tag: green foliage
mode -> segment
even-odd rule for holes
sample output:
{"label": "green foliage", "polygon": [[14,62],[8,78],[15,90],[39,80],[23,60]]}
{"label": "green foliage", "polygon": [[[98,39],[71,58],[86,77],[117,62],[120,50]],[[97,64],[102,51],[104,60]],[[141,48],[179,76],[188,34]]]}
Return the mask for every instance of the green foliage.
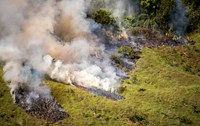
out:
{"label": "green foliage", "polygon": [[158,10],[160,4],[160,0],[140,0],[141,10],[141,12],[147,14],[151,17],[154,17],[156,15],[156,11]]}
{"label": "green foliage", "polygon": [[188,26],[189,25],[187,30],[189,31],[187,32],[193,32],[191,31],[199,30],[200,28],[200,8],[199,4],[200,6],[200,1],[198,0],[182,0],[189,8],[188,14],[187,14],[189,18],[189,22]]}
{"label": "green foliage", "polygon": [[178,67],[187,72],[192,73],[190,74],[195,74],[199,76],[200,76],[200,57],[199,59],[200,53],[200,49],[199,49],[195,46],[190,46],[184,45],[186,46],[180,46],[172,48],[166,47],[158,50],[161,55],[166,61],[170,66],[174,67]]}
{"label": "green foliage", "polygon": [[168,22],[170,17],[170,13],[173,7],[175,7],[175,3],[174,0],[141,0],[140,3],[140,12],[139,14],[134,16],[135,17],[125,17],[124,21],[123,23],[126,28],[137,27],[143,27],[151,29],[156,29],[167,30],[170,28]]}
{"label": "green foliage", "polygon": [[139,59],[140,57],[138,53],[139,52],[136,52],[134,47],[130,46],[127,46],[123,45],[118,49],[118,53],[123,54],[123,56],[129,59]]}
{"label": "green foliage", "polygon": [[170,17],[170,13],[172,9],[173,8],[175,7],[175,3],[174,0],[161,0],[161,2],[159,6],[158,10],[157,10],[155,15],[154,18],[160,29],[161,28],[163,30],[165,30],[170,29],[169,24],[168,22]]}
{"label": "green foliage", "polygon": [[194,33],[190,35],[191,37],[195,43],[195,47],[199,49],[200,51],[200,33]]}
{"label": "green foliage", "polygon": [[[54,126],[79,125],[85,126],[92,125],[118,126],[121,125],[125,126],[138,125],[147,125],[151,126],[160,125],[193,125],[195,126],[200,125],[199,113],[200,107],[200,103],[198,99],[200,96],[199,91],[200,79],[197,74],[192,74],[183,70],[179,65],[173,66],[168,64],[167,60],[171,61],[177,58],[177,54],[181,53],[186,51],[186,55],[191,55],[191,59],[186,56],[182,59],[189,64],[189,61],[196,60],[198,55],[193,54],[193,46],[185,46],[181,47],[165,47],[154,49],[143,49],[141,57],[137,62],[137,70],[129,72],[130,78],[123,81],[121,92],[125,99],[121,101],[114,101],[101,96],[97,96],[81,89],[68,85],[51,81],[44,81],[52,89],[52,93],[55,98],[71,116],[69,118],[58,122],[54,124],[49,124],[42,120],[37,119],[29,115],[23,110],[13,103],[8,88],[2,79],[0,79],[0,100],[1,104],[0,109],[0,125],[4,126],[15,125],[29,126],[32,125],[50,125]],[[195,45],[195,49],[199,49],[200,35],[194,35],[196,43]],[[181,64],[181,60],[176,60],[177,64]],[[183,48],[180,52],[177,48]],[[127,54],[131,52],[128,48]],[[2,68],[0,72],[2,78]],[[199,63],[195,61],[194,65]],[[165,55],[169,53],[173,55]],[[126,50],[122,48],[121,50]]]}
{"label": "green foliage", "polygon": [[[10,126],[14,125],[18,126],[45,125],[57,125],[61,126],[72,125],[82,126],[95,125],[109,125],[116,126],[121,125],[125,126],[134,125],[159,125],[192,125],[196,126],[200,125],[199,110],[200,112],[200,101],[198,100],[200,96],[200,79],[199,75],[200,67],[199,61],[200,51],[200,33],[191,35],[195,42],[195,45],[190,45],[175,47],[160,47],[156,49],[143,49],[141,57],[137,62],[137,69],[130,72],[130,78],[123,80],[122,88],[120,90],[125,99],[121,101],[114,101],[101,96],[97,96],[88,92],[75,87],[52,81],[46,80],[46,84],[52,89],[52,94],[70,115],[70,118],[61,121],[54,124],[49,124],[43,120],[38,119],[29,115],[22,109],[13,103],[9,90],[2,78],[3,71],[0,68],[0,126]],[[169,29],[168,22],[169,14],[171,9],[174,5],[174,0],[163,0],[155,7],[156,0],[151,1],[147,0],[142,0],[143,13],[134,17],[126,17],[124,23],[126,27],[131,27],[144,26],[143,23],[148,20],[149,24],[154,24],[154,20],[163,30]],[[185,4],[189,6],[190,9],[188,15],[190,18],[190,22],[189,26],[191,31],[198,28],[199,22],[199,0],[184,0]],[[94,13],[94,19],[99,23],[111,25],[115,25],[115,19],[112,17],[110,12],[104,9],[100,9]],[[121,46],[119,52],[130,58],[134,57],[135,53],[133,48],[125,46]],[[144,32],[141,28],[137,28],[137,33],[142,33]],[[120,57],[112,57],[116,60],[120,61]],[[146,35],[150,32],[145,31]]]}
{"label": "green foliage", "polygon": [[[197,116],[194,112],[193,106],[197,106],[200,107],[200,102],[199,102],[195,100],[199,95],[200,94],[194,92],[198,90],[199,90],[199,86],[200,82],[198,82],[200,78],[197,76],[195,76],[181,70],[180,69],[182,68],[176,67],[168,66],[160,55],[160,54],[165,52],[158,52],[163,48],[157,49],[155,51],[148,49],[143,50],[142,58],[137,62],[138,68],[137,70],[133,72],[137,77],[137,82],[134,87],[138,87],[138,91],[140,88],[144,88],[147,90],[143,93],[145,96],[145,92],[151,91],[152,92],[148,95],[154,95],[152,101],[157,101],[156,105],[158,109],[160,114],[164,116],[161,120],[158,115],[158,119],[154,122],[158,121],[163,122],[160,125],[189,125],[187,124],[195,125],[193,126],[198,125],[197,120],[199,120]],[[155,111],[152,102],[151,103],[150,112]],[[165,121],[170,118],[174,121],[172,122],[166,122]],[[148,121],[149,121],[151,125],[153,125],[150,120],[148,117]],[[168,112],[164,110],[167,108]],[[165,105],[165,109],[163,108]],[[165,123],[166,124],[163,124],[164,121]],[[154,117],[156,116],[155,114]]]}
{"label": "green foliage", "polygon": [[[148,14],[148,15],[150,19],[146,19],[149,20],[154,23],[151,24],[156,24],[160,29],[166,31],[169,29],[170,29],[169,22],[171,10],[176,6],[175,1],[176,0],[141,0],[140,2],[141,8],[140,6],[141,13]],[[200,5],[200,1],[198,0],[182,0],[184,3],[189,9],[187,15],[189,19],[188,28],[187,27],[187,32],[191,32],[195,30],[199,30],[200,28]]]}
{"label": "green foliage", "polygon": [[[140,0],[139,5],[140,10],[139,10],[138,14],[137,14],[133,16],[124,17],[122,24],[125,28],[142,27],[153,29],[161,30],[165,32],[170,31],[168,30],[173,28],[169,26],[170,15],[172,11],[172,9],[177,6],[176,5],[175,0]],[[194,1],[188,0],[182,0],[186,6],[188,6],[189,9],[187,15],[189,19],[189,21],[187,31],[190,32],[200,29],[200,11],[199,0],[192,0]],[[98,11],[97,8],[91,9],[96,12],[92,14],[92,18],[97,22],[102,24],[107,25],[117,26],[115,19],[111,14],[110,12],[103,8],[100,8]],[[99,1],[97,2],[92,2],[96,5],[94,6],[102,7],[105,5],[104,1]]]}
{"label": "green foliage", "polygon": [[134,16],[129,16],[124,18],[123,23],[122,23],[125,28],[141,27],[152,29],[155,29],[157,27],[156,24],[155,20],[148,18],[150,17],[146,14],[143,14],[142,12],[142,14]]}
{"label": "green foliage", "polygon": [[138,26],[135,24],[137,21],[136,17],[128,16],[129,17],[125,17],[122,23],[124,24],[122,25],[126,28],[130,28]]}
{"label": "green foliage", "polygon": [[107,10],[103,8],[101,8],[93,14],[93,19],[98,23],[106,25],[115,25],[116,23],[115,19],[114,18],[111,14],[112,13]]}

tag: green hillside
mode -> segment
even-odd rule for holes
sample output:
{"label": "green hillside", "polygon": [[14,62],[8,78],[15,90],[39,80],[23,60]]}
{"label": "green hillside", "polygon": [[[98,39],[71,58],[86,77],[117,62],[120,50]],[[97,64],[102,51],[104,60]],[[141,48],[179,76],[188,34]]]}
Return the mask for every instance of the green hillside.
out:
{"label": "green hillside", "polygon": [[[90,1],[90,6],[85,7],[84,0],[79,3],[74,3],[75,9],[71,4],[68,8],[59,4],[64,0],[58,0],[47,2],[43,0],[40,5],[32,0],[28,2],[21,0],[23,4],[21,6],[16,0],[9,0],[9,2],[5,2],[11,11],[8,14],[13,16],[13,21],[7,16],[7,11],[0,14],[5,16],[0,21],[0,47],[0,53],[4,54],[4,46],[7,50],[9,57],[0,55],[0,126],[200,126],[200,5],[199,0],[134,0],[125,0],[125,9],[128,9],[130,1],[133,8],[134,14],[125,13],[116,17],[113,13],[120,11],[115,9],[121,9],[114,4],[114,0],[102,0]],[[67,53],[71,59],[71,55],[80,49],[79,53],[86,52],[95,58],[91,61],[96,60],[102,60],[98,53],[102,50],[109,55],[106,60],[110,58],[115,66],[128,73],[128,77],[121,80],[121,86],[118,91],[124,98],[123,100],[115,101],[74,86],[54,81],[50,79],[45,79],[44,82],[51,90],[51,94],[70,116],[66,119],[53,123],[47,121],[30,115],[23,109],[14,103],[9,88],[3,78],[3,62],[12,62],[20,60],[22,67],[27,60],[31,73],[33,59],[29,59],[29,53],[33,55],[39,53],[51,55],[59,53],[61,45],[64,45],[61,51],[65,52],[59,57],[63,58]],[[136,68],[124,68],[122,58],[130,60],[133,65],[136,61]],[[85,45],[71,44],[71,41],[79,40],[81,37],[81,44],[88,43]],[[97,47],[97,52],[90,54],[94,44],[96,52],[96,45],[102,47]],[[27,51],[26,57],[16,57],[21,55]],[[70,60],[70,66],[75,61],[76,53],[72,61]],[[24,47],[19,44],[26,44],[26,41],[31,41]],[[20,9],[19,14],[11,14]],[[73,3],[72,1],[67,0],[65,4]],[[54,45],[56,46],[55,51],[50,49]],[[14,51],[19,51],[14,55],[10,56]],[[46,15],[47,13],[47,17],[40,21],[36,18],[43,19]],[[37,31],[37,27],[39,29],[38,33],[31,33]],[[46,41],[49,41],[51,45],[47,45]],[[5,42],[9,43],[7,48]],[[55,59],[52,58],[52,65]],[[68,50],[63,49],[69,49],[70,54],[68,54]],[[37,66],[40,61],[36,61]],[[14,57],[15,61],[10,59]],[[45,46],[40,48],[38,49],[39,46]],[[86,57],[83,53],[81,56]],[[74,18],[71,14],[75,14]],[[52,44],[51,41],[56,41]],[[82,46],[85,49],[81,50]],[[38,40],[37,36],[40,36]],[[41,12],[38,14],[34,13]]]}
{"label": "green hillside", "polygon": [[142,52],[141,57],[137,62],[137,67],[136,71],[130,71],[131,78],[123,80],[122,84],[121,93],[126,99],[119,101],[114,101],[101,96],[97,96],[88,92],[75,87],[47,80],[46,83],[51,87],[53,95],[70,115],[69,118],[53,124],[49,124],[43,120],[38,119],[29,115],[23,110],[13,103],[9,90],[2,78],[2,70],[1,68],[0,95],[0,126],[22,125],[20,126],[41,125],[64,125],[62,126],[70,125],[74,126],[83,125],[113,125],[117,126],[126,125],[191,125],[196,126],[200,125],[200,103],[199,99],[200,95],[200,79],[199,75],[200,67],[199,61],[200,51],[200,34],[193,34],[192,36],[196,43],[195,45],[174,47],[160,47],[153,49],[143,49]]}

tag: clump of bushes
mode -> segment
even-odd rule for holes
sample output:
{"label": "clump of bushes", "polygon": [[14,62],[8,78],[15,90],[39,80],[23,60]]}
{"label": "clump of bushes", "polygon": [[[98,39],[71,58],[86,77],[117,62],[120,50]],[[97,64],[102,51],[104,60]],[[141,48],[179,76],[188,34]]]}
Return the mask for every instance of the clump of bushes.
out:
{"label": "clump of bushes", "polygon": [[139,54],[135,49],[135,48],[131,46],[127,46],[123,45],[118,49],[118,53],[122,54],[125,58],[132,59],[132,60],[135,59],[139,59],[140,58]]}
{"label": "clump of bushes", "polygon": [[116,20],[115,19],[112,15],[111,12],[110,12],[104,8],[101,8],[95,12],[92,17],[96,22],[104,25],[110,25],[114,26],[116,24]]}
{"label": "clump of bushes", "polygon": [[199,28],[200,30],[200,8],[199,4],[200,6],[200,1],[198,0],[182,0],[185,4],[186,5],[189,7],[188,13],[187,13],[189,20],[188,28],[187,29],[188,32],[191,32],[196,30],[200,31]]}
{"label": "clump of bushes", "polygon": [[[125,28],[142,27],[150,29],[155,29],[161,31],[163,32],[161,33],[167,33],[169,32],[174,33],[176,27],[169,23],[172,17],[171,18],[174,9],[178,6],[176,2],[176,0],[139,0],[138,9],[139,7],[138,12],[137,12],[133,15],[127,15],[123,18],[122,25]],[[181,0],[188,8],[186,15],[188,17],[189,21],[187,29],[187,32],[191,32],[200,29],[200,5],[200,1],[198,0],[192,0],[194,1],[188,0]],[[97,10],[93,10],[96,12],[93,12],[92,17],[96,22],[104,25],[108,25],[113,26],[116,28],[118,28],[116,21],[116,17],[112,16],[112,13],[104,8],[101,8]]]}

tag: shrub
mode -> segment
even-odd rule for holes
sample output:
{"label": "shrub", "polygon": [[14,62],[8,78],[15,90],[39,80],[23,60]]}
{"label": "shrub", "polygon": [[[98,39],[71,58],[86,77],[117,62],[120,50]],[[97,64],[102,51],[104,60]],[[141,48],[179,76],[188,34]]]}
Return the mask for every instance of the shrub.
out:
{"label": "shrub", "polygon": [[110,12],[104,8],[100,8],[99,10],[94,13],[92,17],[93,17],[94,20],[98,23],[106,25],[115,25],[116,24],[116,20],[114,18],[111,14],[111,12]]}

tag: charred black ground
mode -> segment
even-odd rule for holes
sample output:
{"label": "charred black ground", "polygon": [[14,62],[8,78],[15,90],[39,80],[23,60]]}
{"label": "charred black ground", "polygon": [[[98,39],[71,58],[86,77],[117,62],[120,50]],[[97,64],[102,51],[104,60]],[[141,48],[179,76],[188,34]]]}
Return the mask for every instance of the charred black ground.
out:
{"label": "charred black ground", "polygon": [[[122,34],[117,33],[119,34],[113,33],[108,31],[104,33],[104,38],[107,38],[107,45],[113,48],[108,48],[108,52],[109,51],[113,49],[116,48],[115,53],[116,55],[112,55],[111,59],[112,59],[113,63],[116,67],[117,69],[122,70],[121,72],[125,74],[123,77],[123,74],[119,75],[123,78],[128,78],[128,76],[126,76],[126,72],[128,72],[128,71],[136,68],[135,62],[140,58],[141,53],[141,49],[146,48],[155,48],[159,46],[178,46],[186,44],[191,44],[193,43],[189,43],[187,39],[183,38],[176,38],[168,37],[157,32],[154,32],[147,29],[133,29],[124,34],[121,32]],[[41,95],[35,91],[27,87],[25,87],[21,86],[14,91],[15,101],[20,107],[26,110],[26,112],[38,118],[47,120],[49,122],[53,123],[66,118],[70,116],[64,111],[62,107],[54,98],[50,97],[45,97]],[[119,94],[111,93],[111,92],[96,88],[92,87],[86,87],[75,84],[76,87],[90,92],[97,95],[103,96],[109,99],[116,100],[122,100],[125,98]]]}
{"label": "charred black ground", "polygon": [[[53,123],[66,118],[69,117],[69,116],[62,107],[54,98],[50,97],[45,97],[32,90],[32,91],[26,87],[22,88],[22,86],[14,91],[15,96],[15,100],[16,104],[17,104],[22,108],[26,110],[26,112],[40,119],[44,119],[48,121],[49,122]],[[36,96],[33,96],[34,95]]]}
{"label": "charred black ground", "polygon": [[[121,34],[117,34],[113,33],[110,31],[105,32],[104,34],[109,42],[106,44],[110,46],[108,48],[114,47],[117,51],[112,55],[113,64],[118,68],[125,72],[127,72],[136,68],[136,62],[140,57],[142,48],[156,48],[162,46],[169,46],[171,47],[185,45],[193,45],[194,41],[190,38],[186,36],[173,36],[156,31],[148,29],[142,28],[134,28],[132,29],[128,29],[125,33],[121,32]],[[124,76],[125,78],[129,76]]]}
{"label": "charred black ground", "polygon": [[100,89],[93,87],[86,87],[78,85],[75,85],[76,87],[90,92],[97,95],[103,96],[109,99],[116,100],[123,100],[124,98],[124,97],[118,94],[112,93],[111,92]]}

